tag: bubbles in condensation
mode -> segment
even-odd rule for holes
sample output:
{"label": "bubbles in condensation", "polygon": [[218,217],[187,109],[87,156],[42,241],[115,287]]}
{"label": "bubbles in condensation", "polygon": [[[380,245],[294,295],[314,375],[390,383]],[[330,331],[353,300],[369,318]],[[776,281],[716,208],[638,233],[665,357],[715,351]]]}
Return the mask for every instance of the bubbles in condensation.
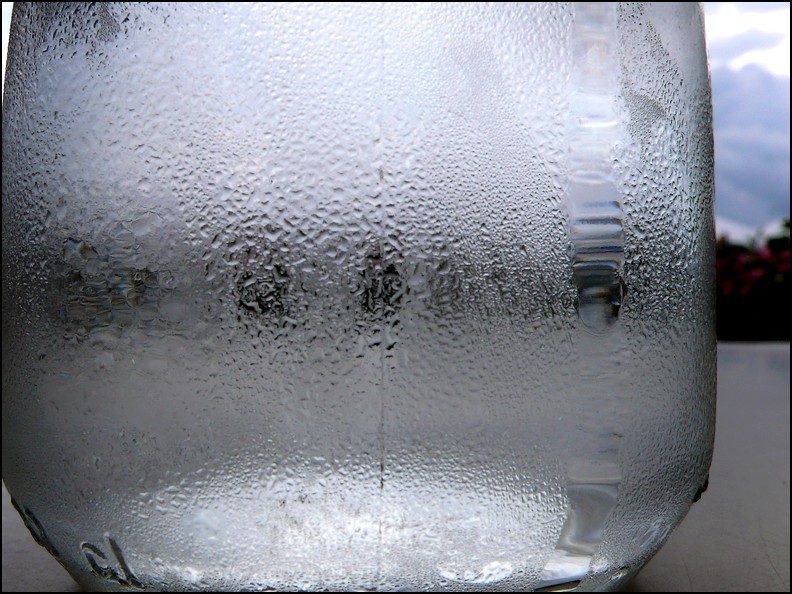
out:
{"label": "bubbles in condensation", "polygon": [[513,572],[513,566],[511,562],[493,561],[476,570],[461,571],[457,570],[439,568],[440,575],[448,580],[473,584],[489,584],[501,581],[509,577]]}

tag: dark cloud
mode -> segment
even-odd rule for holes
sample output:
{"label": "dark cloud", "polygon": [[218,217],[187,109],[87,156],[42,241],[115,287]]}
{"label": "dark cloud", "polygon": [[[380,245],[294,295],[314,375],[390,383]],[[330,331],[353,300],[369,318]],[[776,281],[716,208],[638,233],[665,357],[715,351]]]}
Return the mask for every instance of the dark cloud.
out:
{"label": "dark cloud", "polygon": [[710,57],[713,62],[724,62],[729,61],[741,55],[753,50],[767,49],[775,46],[784,38],[784,34],[780,33],[770,33],[757,30],[750,30],[738,35],[726,38],[717,39],[708,43],[708,49]]}
{"label": "dark cloud", "polygon": [[716,209],[718,215],[755,227],[789,216],[790,166],[790,78],[775,76],[758,66],[749,66],[737,71],[721,67],[712,72],[716,157]]}

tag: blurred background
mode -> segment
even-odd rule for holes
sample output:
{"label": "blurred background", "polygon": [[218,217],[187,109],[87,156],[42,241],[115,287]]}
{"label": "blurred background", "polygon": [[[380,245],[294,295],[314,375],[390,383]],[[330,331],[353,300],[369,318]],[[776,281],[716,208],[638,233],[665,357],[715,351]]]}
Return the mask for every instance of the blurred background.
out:
{"label": "blurred background", "polygon": [[718,301],[718,335],[721,340],[790,340],[790,329],[784,311],[790,295],[789,285],[790,93],[790,4],[786,2],[706,2],[704,6],[712,77],[716,157],[716,202]]}
{"label": "blurred background", "polygon": [[[782,309],[789,302],[790,216],[790,8],[789,2],[705,2],[706,28],[712,76],[716,154],[716,200],[718,307],[718,337],[722,340],[790,340],[790,328]],[[13,2],[2,2],[2,68],[4,81],[9,26]]]}

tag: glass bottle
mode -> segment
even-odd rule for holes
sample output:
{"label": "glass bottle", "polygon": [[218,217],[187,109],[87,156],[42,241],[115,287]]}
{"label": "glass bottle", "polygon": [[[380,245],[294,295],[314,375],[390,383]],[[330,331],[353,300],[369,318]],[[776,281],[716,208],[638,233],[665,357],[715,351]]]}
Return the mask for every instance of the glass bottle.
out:
{"label": "glass bottle", "polygon": [[209,3],[15,3],[4,100],[2,137],[3,479],[32,534],[87,590],[610,589],[627,580],[661,546],[705,484],[713,444],[715,368],[711,102],[700,7],[692,3],[327,4]]}

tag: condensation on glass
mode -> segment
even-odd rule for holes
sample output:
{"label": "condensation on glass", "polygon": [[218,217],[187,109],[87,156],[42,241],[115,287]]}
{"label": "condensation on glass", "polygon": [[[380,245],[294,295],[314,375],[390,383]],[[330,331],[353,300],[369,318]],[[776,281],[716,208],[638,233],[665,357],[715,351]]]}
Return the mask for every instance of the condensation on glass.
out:
{"label": "condensation on glass", "polygon": [[693,3],[355,4],[15,3],[3,109],[2,234],[2,475],[32,535],[88,590],[451,589],[467,590],[610,589],[629,578],[662,544],[705,484],[714,437],[714,339],[711,103],[700,8]]}

